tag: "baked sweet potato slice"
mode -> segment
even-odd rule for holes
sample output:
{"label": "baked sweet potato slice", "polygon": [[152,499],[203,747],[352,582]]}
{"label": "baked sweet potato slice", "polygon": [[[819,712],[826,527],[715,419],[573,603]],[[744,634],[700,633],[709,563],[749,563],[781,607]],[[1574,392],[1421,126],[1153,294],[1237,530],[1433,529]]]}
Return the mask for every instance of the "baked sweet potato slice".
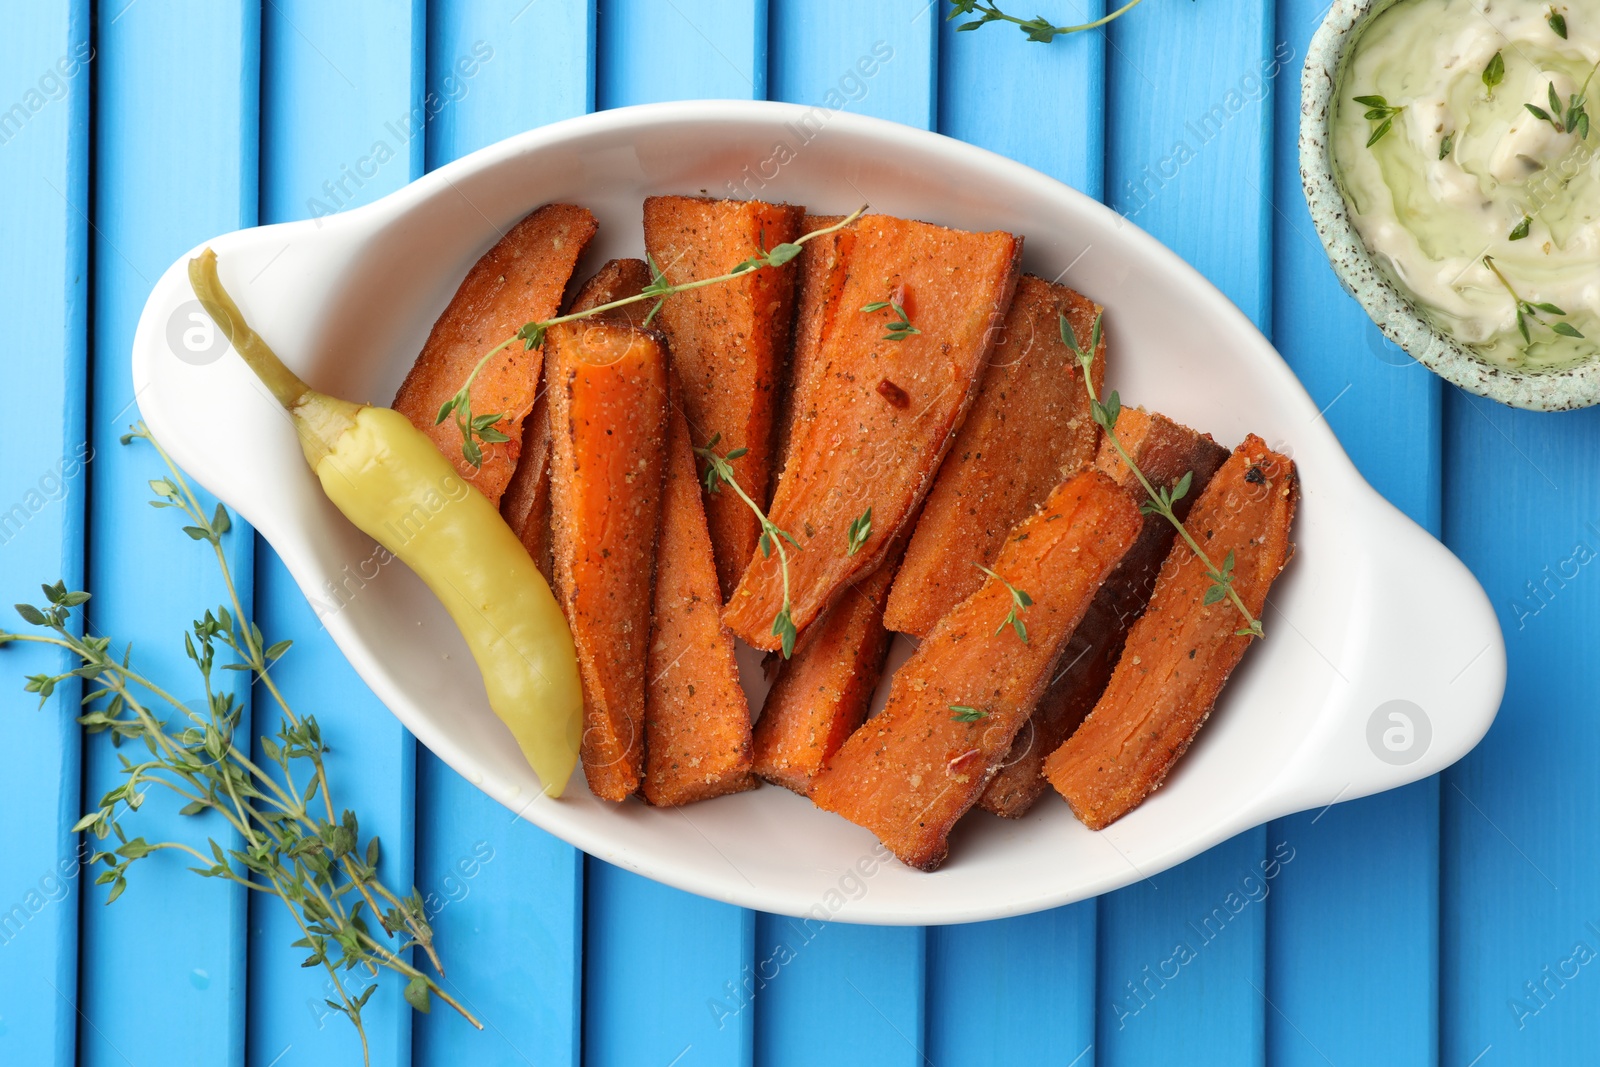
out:
{"label": "baked sweet potato slice", "polygon": [[[845,263],[854,235],[848,228],[808,240],[794,262],[797,270],[793,339],[787,372],[787,386],[782,394],[773,477],[780,475],[785,466],[797,423],[808,421],[815,417],[815,378],[820,363],[821,341],[840,306],[839,297],[845,278]],[[845,217],[806,214],[800,225],[802,236],[839,224]]]}
{"label": "baked sweet potato slice", "polygon": [[393,406],[427,434],[467,480],[498,506],[516,465],[523,442],[523,423],[533,407],[541,376],[542,351],[514,343],[483,368],[470,391],[473,414],[503,414],[495,429],[509,436],[508,442],[482,443],[482,465],[475,468],[463,457],[461,435],[453,419],[436,425],[438,412],[457,392],[485,353],[516,333],[523,324],[555,316],[578,259],[598,228],[589,210],[569,204],[550,204],[536,210],[516,225],[474,265],[434,325],[420,355],[397,393]]}
{"label": "baked sweet potato slice", "polygon": [[[983,574],[972,563],[988,564],[1012,527],[1033,511],[1062,480],[1094,460],[1101,433],[1090,412],[1081,366],[1060,335],[1059,318],[1064,312],[1079,338],[1089,338],[1099,307],[1073,290],[1029,275],[1021,279],[973,403],[929,491],[885,608],[885,625],[892,630],[925,637],[935,623],[983,582]],[[1104,378],[1106,341],[1103,333],[1090,371],[1098,393]]]}
{"label": "baked sweet potato slice", "polygon": [[[939,623],[894,677],[885,711],[859,727],[816,780],[811,796],[816,803],[870,829],[904,863],[927,871],[936,868],[946,856],[949,830],[980,796],[1043,691],[1061,651],[1103,582],[1138,535],[1141,515],[1130,496],[1103,473],[1087,470],[1059,486],[1040,510],[1013,529],[993,565],[1001,580],[990,578]],[[1008,621],[1015,604],[1013,589],[1025,591],[1033,601],[1020,615],[1027,629],[1025,641]]]}
{"label": "baked sweet potato slice", "polygon": [[669,414],[665,486],[663,493],[645,707],[646,772],[641,793],[647,802],[661,806],[681,805],[757,786],[751,771],[751,711],[739,679],[732,634],[721,624],[721,599],[688,424],[681,408],[676,403]]}
{"label": "baked sweet potato slice", "polygon": [[[521,451],[501,502],[501,512],[548,580],[553,576],[550,548],[549,474],[550,434],[546,385],[541,380],[534,406],[524,421]],[[567,312],[582,312],[628,296],[636,295],[651,281],[648,266],[639,259],[612,259],[582,285]],[[643,301],[601,313],[592,321],[643,324],[650,302]]]}
{"label": "baked sweet potato slice", "polygon": [[[1016,738],[1007,759],[978,802],[983,808],[1004,817],[1021,817],[1049,787],[1041,775],[1044,761],[1082,722],[1107,685],[1129,629],[1147,605],[1160,568],[1175,538],[1175,531],[1163,518],[1145,515],[1138,539],[1108,578],[1068,644],[1051,685]],[[1229,453],[1210,438],[1161,416],[1124,408],[1116,425],[1120,440],[1153,484],[1170,488],[1186,473],[1191,474],[1191,489],[1174,507],[1182,519]],[[1109,441],[1102,439],[1095,465],[1120,483],[1142,504],[1145,494]]]}
{"label": "baked sweet potato slice", "polygon": [[[751,271],[743,278],[675,295],[665,300],[655,321],[668,338],[696,446],[720,434],[719,449],[748,451],[732,462],[737,480],[758,502],[763,504],[772,469],[777,393],[791,334],[795,269],[790,265]],[[680,196],[656,196],[644,201],[645,248],[670,284],[678,284],[724,274],[742,261],[798,236],[803,207]],[[733,493],[720,493],[707,498],[707,514],[722,592],[726,596],[757,546],[759,521]]]}
{"label": "baked sweet potato slice", "polygon": [[882,621],[884,604],[898,558],[891,558],[876,572],[850,587],[798,643],[791,659],[782,662],[754,730],[755,772],[766,780],[809,796],[814,778],[867,716],[889,646],[890,636]]}
{"label": "baked sweet potato slice", "polygon": [[551,327],[546,338],[552,435],[551,498],[556,588],[574,638],[584,693],[585,728],[579,752],[591,793],[618,802],[637,790],[643,771],[646,670],[653,599],[653,578],[662,491],[666,433],[668,366],[660,335],[628,325],[579,323]]}
{"label": "baked sweet potato slice", "polygon": [[[802,421],[768,513],[777,526],[797,539],[802,549],[788,551],[793,623],[802,632],[852,580],[877,568],[921,503],[948,446],[965,415],[1016,285],[1022,239],[1005,232],[970,233],[886,216],[868,215],[854,223],[837,313],[824,334],[815,381],[815,417]],[[764,650],[781,647],[772,626],[785,601],[779,554],[753,556],[724,614],[735,635]],[[892,309],[860,310],[895,297],[918,332],[889,340]],[[847,554],[849,526],[872,507],[871,533],[855,556]]]}
{"label": "baked sweet potato slice", "polygon": [[[1222,687],[1254,639],[1236,634],[1242,619],[1228,599],[1207,605],[1204,597],[1213,584],[1203,563],[1181,540],[1170,549],[1146,612],[1133,624],[1108,687],[1082,725],[1046,760],[1045,775],[1090,829],[1103,829],[1136,807],[1160,785],[1208,717]],[[1289,533],[1298,499],[1298,480],[1292,460],[1269,449],[1252,434],[1233,452],[1198,499],[1184,525],[1219,567],[1231,552],[1234,557],[1234,588],[1252,614],[1259,617],[1270,587],[1290,557]]]}

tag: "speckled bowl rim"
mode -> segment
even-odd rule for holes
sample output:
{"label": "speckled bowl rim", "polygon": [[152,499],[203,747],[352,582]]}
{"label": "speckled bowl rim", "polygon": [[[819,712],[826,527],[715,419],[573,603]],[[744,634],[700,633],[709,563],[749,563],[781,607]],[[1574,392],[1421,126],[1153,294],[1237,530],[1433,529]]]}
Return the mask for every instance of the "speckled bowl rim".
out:
{"label": "speckled bowl rim", "polygon": [[1450,382],[1470,392],[1518,408],[1541,411],[1570,410],[1600,404],[1600,359],[1550,371],[1520,371],[1493,365],[1439,332],[1378,266],[1350,220],[1346,200],[1333,171],[1329,127],[1341,68],[1348,46],[1357,38],[1362,24],[1401,0],[1335,0],[1310,45],[1303,70],[1299,146],[1301,177],[1313,221],[1340,283],[1363,307],[1381,331],[1417,361]]}

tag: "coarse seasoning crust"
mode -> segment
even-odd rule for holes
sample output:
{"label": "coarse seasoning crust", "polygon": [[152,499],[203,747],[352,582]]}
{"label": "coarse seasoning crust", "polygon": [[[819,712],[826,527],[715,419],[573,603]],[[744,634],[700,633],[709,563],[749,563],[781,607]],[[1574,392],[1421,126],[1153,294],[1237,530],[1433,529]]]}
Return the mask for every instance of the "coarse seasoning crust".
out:
{"label": "coarse seasoning crust", "polygon": [[545,341],[549,366],[552,441],[551,500],[556,588],[575,642],[584,693],[584,729],[580,754],[591,793],[618,802],[637,790],[643,773],[645,687],[666,438],[668,367],[661,335],[629,325],[577,322],[551,327]]}
{"label": "coarse seasoning crust", "polygon": [[[932,871],[946,858],[948,832],[983,792],[1045,687],[1061,651],[1104,580],[1136,538],[1141,523],[1138,507],[1124,490],[1102,472],[1085,471],[1059,486],[1039,511],[1016,527],[993,564],[999,579],[991,577],[939,623],[894,677],[885,710],[858,729],[817,779],[811,795],[817,804],[869,829],[907,865]],[[1014,604],[1012,588],[1026,591],[1034,602],[1024,613],[1028,637],[1024,642],[1005,621]]]}
{"label": "coarse seasoning crust", "polygon": [[[1157,515],[1145,515],[1138,539],[1106,581],[1064,651],[1052,683],[1013,742],[1012,751],[980,799],[980,806],[1003,817],[1021,817],[1049,787],[1042,776],[1043,761],[1080,725],[1107,685],[1129,629],[1147,605],[1162,565],[1177,534],[1169,522]],[[1174,506],[1181,520],[1229,454],[1210,438],[1159,415],[1124,408],[1116,424],[1119,439],[1154,486],[1171,488],[1186,472],[1191,474],[1191,491]],[[1116,480],[1140,503],[1145,499],[1144,491],[1108,440],[1102,439],[1095,466]]]}
{"label": "coarse seasoning crust", "polygon": [[393,406],[429,437],[468,482],[498,506],[516,465],[523,442],[523,422],[532,410],[540,382],[543,353],[514,342],[490,361],[474,382],[470,392],[472,412],[479,415],[499,412],[504,417],[493,427],[509,436],[508,442],[482,443],[482,466],[474,468],[463,455],[461,433],[453,418],[436,425],[438,412],[458,391],[482,357],[528,322],[555,316],[578,259],[598,228],[589,210],[569,204],[550,204],[536,210],[516,225],[473,266],[434,325],[421,352],[397,394]]}
{"label": "coarse seasoning crust", "polygon": [[721,599],[689,429],[680,404],[674,403],[668,416],[667,467],[660,528],[645,702],[646,771],[642,789],[644,799],[655,806],[681,805],[755,787],[759,782],[751,773],[751,711],[739,679],[732,634],[721,624]]}
{"label": "coarse seasoning crust", "polygon": [[[1019,281],[1000,339],[990,357],[973,404],[930,489],[888,599],[884,624],[893,630],[921,637],[984,580],[973,562],[988,564],[1013,526],[1037,507],[1057,484],[1095,458],[1101,430],[1092,417],[1080,363],[1060,335],[1059,318],[1064,313],[1079,338],[1089,338],[1100,307],[1071,289],[1026,275]],[[1097,394],[1104,380],[1106,340],[1103,332],[1090,369]]]}
{"label": "coarse seasoning crust", "polygon": [[[846,276],[845,263],[854,239],[852,226],[808,240],[794,262],[797,272],[793,340],[787,371],[787,386],[780,399],[781,412],[777,429],[776,460],[773,466],[774,486],[787,461],[792,441],[798,434],[797,427],[816,417],[816,381],[823,338],[833,317],[841,311],[839,298]],[[802,236],[839,224],[845,216],[806,214],[800,225]]]}
{"label": "coarse seasoning crust", "polygon": [[[1234,604],[1225,598],[1207,606],[1203,599],[1212,582],[1203,563],[1181,540],[1172,546],[1146,611],[1132,627],[1108,687],[1078,730],[1046,760],[1045,775],[1089,828],[1103,829],[1136,807],[1159,786],[1209,716],[1221,688],[1254,639],[1235,633],[1244,623]],[[1231,551],[1235,555],[1234,588],[1252,616],[1259,617],[1271,586],[1291,556],[1289,534],[1300,491],[1294,463],[1251,434],[1229,457],[1197,500],[1184,526],[1218,567]]]}
{"label": "coarse seasoning crust", "polygon": [[[549,522],[549,463],[551,447],[547,383],[541,380],[532,410],[524,421],[521,451],[501,502],[501,515],[514,530],[548,581],[553,578]],[[583,312],[612,301],[637,294],[651,281],[647,265],[639,259],[610,260],[581,287],[567,312]],[[647,300],[599,314],[593,321],[642,323],[650,305]]]}
{"label": "coarse seasoning crust", "polygon": [[[791,336],[795,271],[793,264],[755,269],[734,280],[672,295],[665,300],[655,321],[669,339],[672,363],[682,388],[694,445],[703,446],[718,433],[722,451],[749,450],[732,462],[738,482],[760,504],[764,504],[772,470],[775,422],[784,359]],[[646,250],[670,285],[726,274],[737,264],[799,236],[803,207],[683,196],[654,196],[645,200],[643,225]],[[733,493],[708,495],[706,509],[722,592],[726,596],[756,548],[760,522]]]}
{"label": "coarse seasoning crust", "polygon": [[[802,550],[788,552],[794,624],[802,632],[838,597],[850,581],[877,568],[903,528],[913,518],[968,407],[1016,286],[1022,239],[1005,232],[971,233],[886,216],[866,215],[854,224],[837,310],[825,334],[814,377],[815,415],[799,422],[768,516],[799,541]],[[776,554],[751,558],[724,616],[738,637],[759,648],[773,650],[781,645],[771,626],[783,604],[782,570]],[[900,340],[886,340],[889,312],[866,313],[860,307],[896,296],[919,332]],[[848,527],[870,505],[873,510],[872,532],[856,556],[846,555]]]}

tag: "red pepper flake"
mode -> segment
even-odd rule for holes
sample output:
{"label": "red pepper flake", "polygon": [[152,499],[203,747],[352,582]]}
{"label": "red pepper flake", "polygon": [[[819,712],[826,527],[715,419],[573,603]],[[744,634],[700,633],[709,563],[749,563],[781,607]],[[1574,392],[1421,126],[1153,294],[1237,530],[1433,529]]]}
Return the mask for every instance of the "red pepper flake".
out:
{"label": "red pepper flake", "polygon": [[876,390],[892,407],[903,409],[909,407],[910,399],[906,391],[891,381],[885,378],[878,383]]}
{"label": "red pepper flake", "polygon": [[948,761],[946,771],[947,776],[956,777],[967,773],[981,754],[979,749],[972,748]]}

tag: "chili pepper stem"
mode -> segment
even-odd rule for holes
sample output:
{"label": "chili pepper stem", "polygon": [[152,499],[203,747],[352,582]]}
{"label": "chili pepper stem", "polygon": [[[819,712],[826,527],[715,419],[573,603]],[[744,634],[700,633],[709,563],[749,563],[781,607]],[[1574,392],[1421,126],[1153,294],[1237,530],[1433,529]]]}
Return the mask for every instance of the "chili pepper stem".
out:
{"label": "chili pepper stem", "polygon": [[197,257],[189,261],[188,270],[190,283],[201,304],[232,344],[238,354],[291,416],[299,436],[304,454],[312,467],[333,450],[338,439],[352,426],[360,405],[315,391],[288,368],[271,348],[247,323],[236,303],[222,285],[218,272],[216,252],[208,247]]}

